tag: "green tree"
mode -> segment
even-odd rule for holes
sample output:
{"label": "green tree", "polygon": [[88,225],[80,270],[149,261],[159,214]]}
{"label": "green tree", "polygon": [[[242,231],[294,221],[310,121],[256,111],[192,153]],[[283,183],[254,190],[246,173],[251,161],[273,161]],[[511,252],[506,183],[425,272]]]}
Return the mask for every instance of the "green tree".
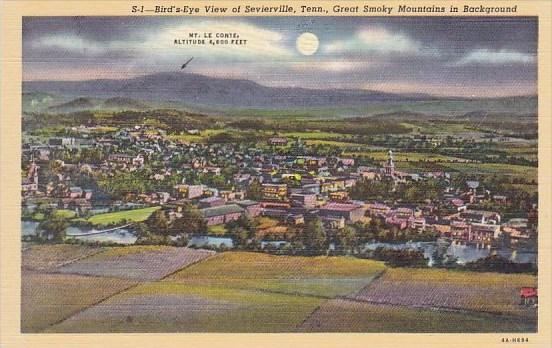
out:
{"label": "green tree", "polygon": [[317,218],[307,223],[303,232],[302,236],[302,240],[307,252],[311,254],[320,254],[326,248],[327,244],[327,239],[326,232],[324,226],[322,222],[319,218]]}
{"label": "green tree", "polygon": [[62,242],[65,237],[66,230],[68,226],[66,219],[59,215],[54,212],[45,217],[43,221],[39,224],[38,229],[40,236],[47,241],[54,242]]}
{"label": "green tree", "polygon": [[345,226],[345,228],[339,230],[336,235],[336,239],[338,246],[339,250],[343,251],[347,253],[351,252],[357,245],[357,231],[353,227],[349,226]]}
{"label": "green tree", "polygon": [[189,204],[184,206],[181,214],[183,216],[174,220],[170,227],[170,235],[196,234],[205,234],[207,231],[207,224],[202,214],[196,206]]}
{"label": "green tree", "polygon": [[248,190],[247,191],[247,197],[252,200],[261,200],[263,196],[261,183],[257,180],[254,180],[249,186]]}
{"label": "green tree", "polygon": [[146,220],[146,224],[151,232],[155,234],[162,235],[167,235],[169,231],[169,222],[163,210],[157,210],[152,213],[148,219]]}

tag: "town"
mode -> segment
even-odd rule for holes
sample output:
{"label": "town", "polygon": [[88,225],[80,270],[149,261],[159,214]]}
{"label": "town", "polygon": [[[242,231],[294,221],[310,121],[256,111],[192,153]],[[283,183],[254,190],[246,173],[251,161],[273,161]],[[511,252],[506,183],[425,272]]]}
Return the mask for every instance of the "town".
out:
{"label": "town", "polygon": [[[537,201],[528,197],[522,198],[497,190],[491,181],[465,180],[445,171],[403,171],[396,168],[393,150],[389,149],[381,163],[369,163],[353,156],[325,155],[309,155],[309,146],[298,137],[274,135],[265,138],[264,144],[184,141],[172,138],[162,128],[141,124],[119,128],[82,125],[65,129],[67,136],[29,137],[23,145],[22,218],[31,222],[32,233],[24,233],[24,240],[86,241],[86,235],[116,234],[118,228],[128,229],[135,238],[119,241],[123,244],[175,244],[222,250],[231,248],[293,254],[366,254],[366,246],[384,243],[402,243],[447,241],[451,245],[466,246],[480,256],[501,253],[509,260],[513,254],[535,253],[537,242]],[[444,257],[452,265],[459,261],[452,255],[429,255],[427,251],[411,245],[407,248],[421,249],[420,258],[433,264]],[[520,210],[507,219],[501,212],[506,207]],[[64,231],[71,225],[82,230],[73,237]],[[205,131],[188,129],[183,132],[193,137]]]}

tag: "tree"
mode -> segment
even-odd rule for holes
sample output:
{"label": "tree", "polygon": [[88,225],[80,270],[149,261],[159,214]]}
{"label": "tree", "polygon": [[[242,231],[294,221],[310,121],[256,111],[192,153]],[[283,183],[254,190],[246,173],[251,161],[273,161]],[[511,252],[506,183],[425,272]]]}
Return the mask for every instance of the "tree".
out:
{"label": "tree", "polygon": [[247,197],[252,200],[261,200],[263,196],[261,183],[257,180],[254,180],[249,186],[248,190],[247,191]]}
{"label": "tree", "polygon": [[304,245],[308,253],[314,254],[318,254],[322,252],[325,248],[327,243],[327,238],[325,229],[322,222],[319,218],[317,218],[309,222],[308,222],[303,232],[302,239]]}
{"label": "tree", "polygon": [[192,234],[203,234],[207,232],[207,224],[202,214],[197,207],[190,204],[184,206],[181,213],[182,217],[178,218],[171,224],[169,234],[173,235]]}
{"label": "tree", "polygon": [[336,236],[336,240],[339,246],[339,249],[345,252],[349,252],[356,247],[357,243],[357,232],[353,227],[349,226],[345,226],[345,228],[339,230]]}
{"label": "tree", "polygon": [[148,219],[146,220],[146,224],[152,233],[157,234],[163,235],[167,235],[169,231],[169,222],[163,210],[157,210],[152,213]]}
{"label": "tree", "polygon": [[48,241],[53,242],[62,242],[65,236],[66,230],[68,226],[66,219],[59,215],[54,212],[46,216],[42,222],[38,225],[38,230],[42,238]]}

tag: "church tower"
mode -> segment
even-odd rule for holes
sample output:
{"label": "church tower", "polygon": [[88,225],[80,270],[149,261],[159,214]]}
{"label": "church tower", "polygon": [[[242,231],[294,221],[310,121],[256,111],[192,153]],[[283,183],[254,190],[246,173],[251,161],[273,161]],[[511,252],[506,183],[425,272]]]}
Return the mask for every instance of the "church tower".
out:
{"label": "church tower", "polygon": [[384,165],[385,174],[390,176],[394,176],[395,174],[395,167],[393,159],[393,154],[391,150],[389,150],[388,154],[388,158],[385,164]]}

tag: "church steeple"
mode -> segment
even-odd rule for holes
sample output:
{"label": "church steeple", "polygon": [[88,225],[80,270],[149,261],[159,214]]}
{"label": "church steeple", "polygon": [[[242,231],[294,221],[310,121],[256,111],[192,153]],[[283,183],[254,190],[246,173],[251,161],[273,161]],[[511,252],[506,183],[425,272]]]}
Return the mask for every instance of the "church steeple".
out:
{"label": "church steeple", "polygon": [[384,166],[386,176],[387,175],[394,176],[395,172],[395,168],[393,159],[393,155],[392,150],[389,150],[388,154],[388,158],[387,161]]}

